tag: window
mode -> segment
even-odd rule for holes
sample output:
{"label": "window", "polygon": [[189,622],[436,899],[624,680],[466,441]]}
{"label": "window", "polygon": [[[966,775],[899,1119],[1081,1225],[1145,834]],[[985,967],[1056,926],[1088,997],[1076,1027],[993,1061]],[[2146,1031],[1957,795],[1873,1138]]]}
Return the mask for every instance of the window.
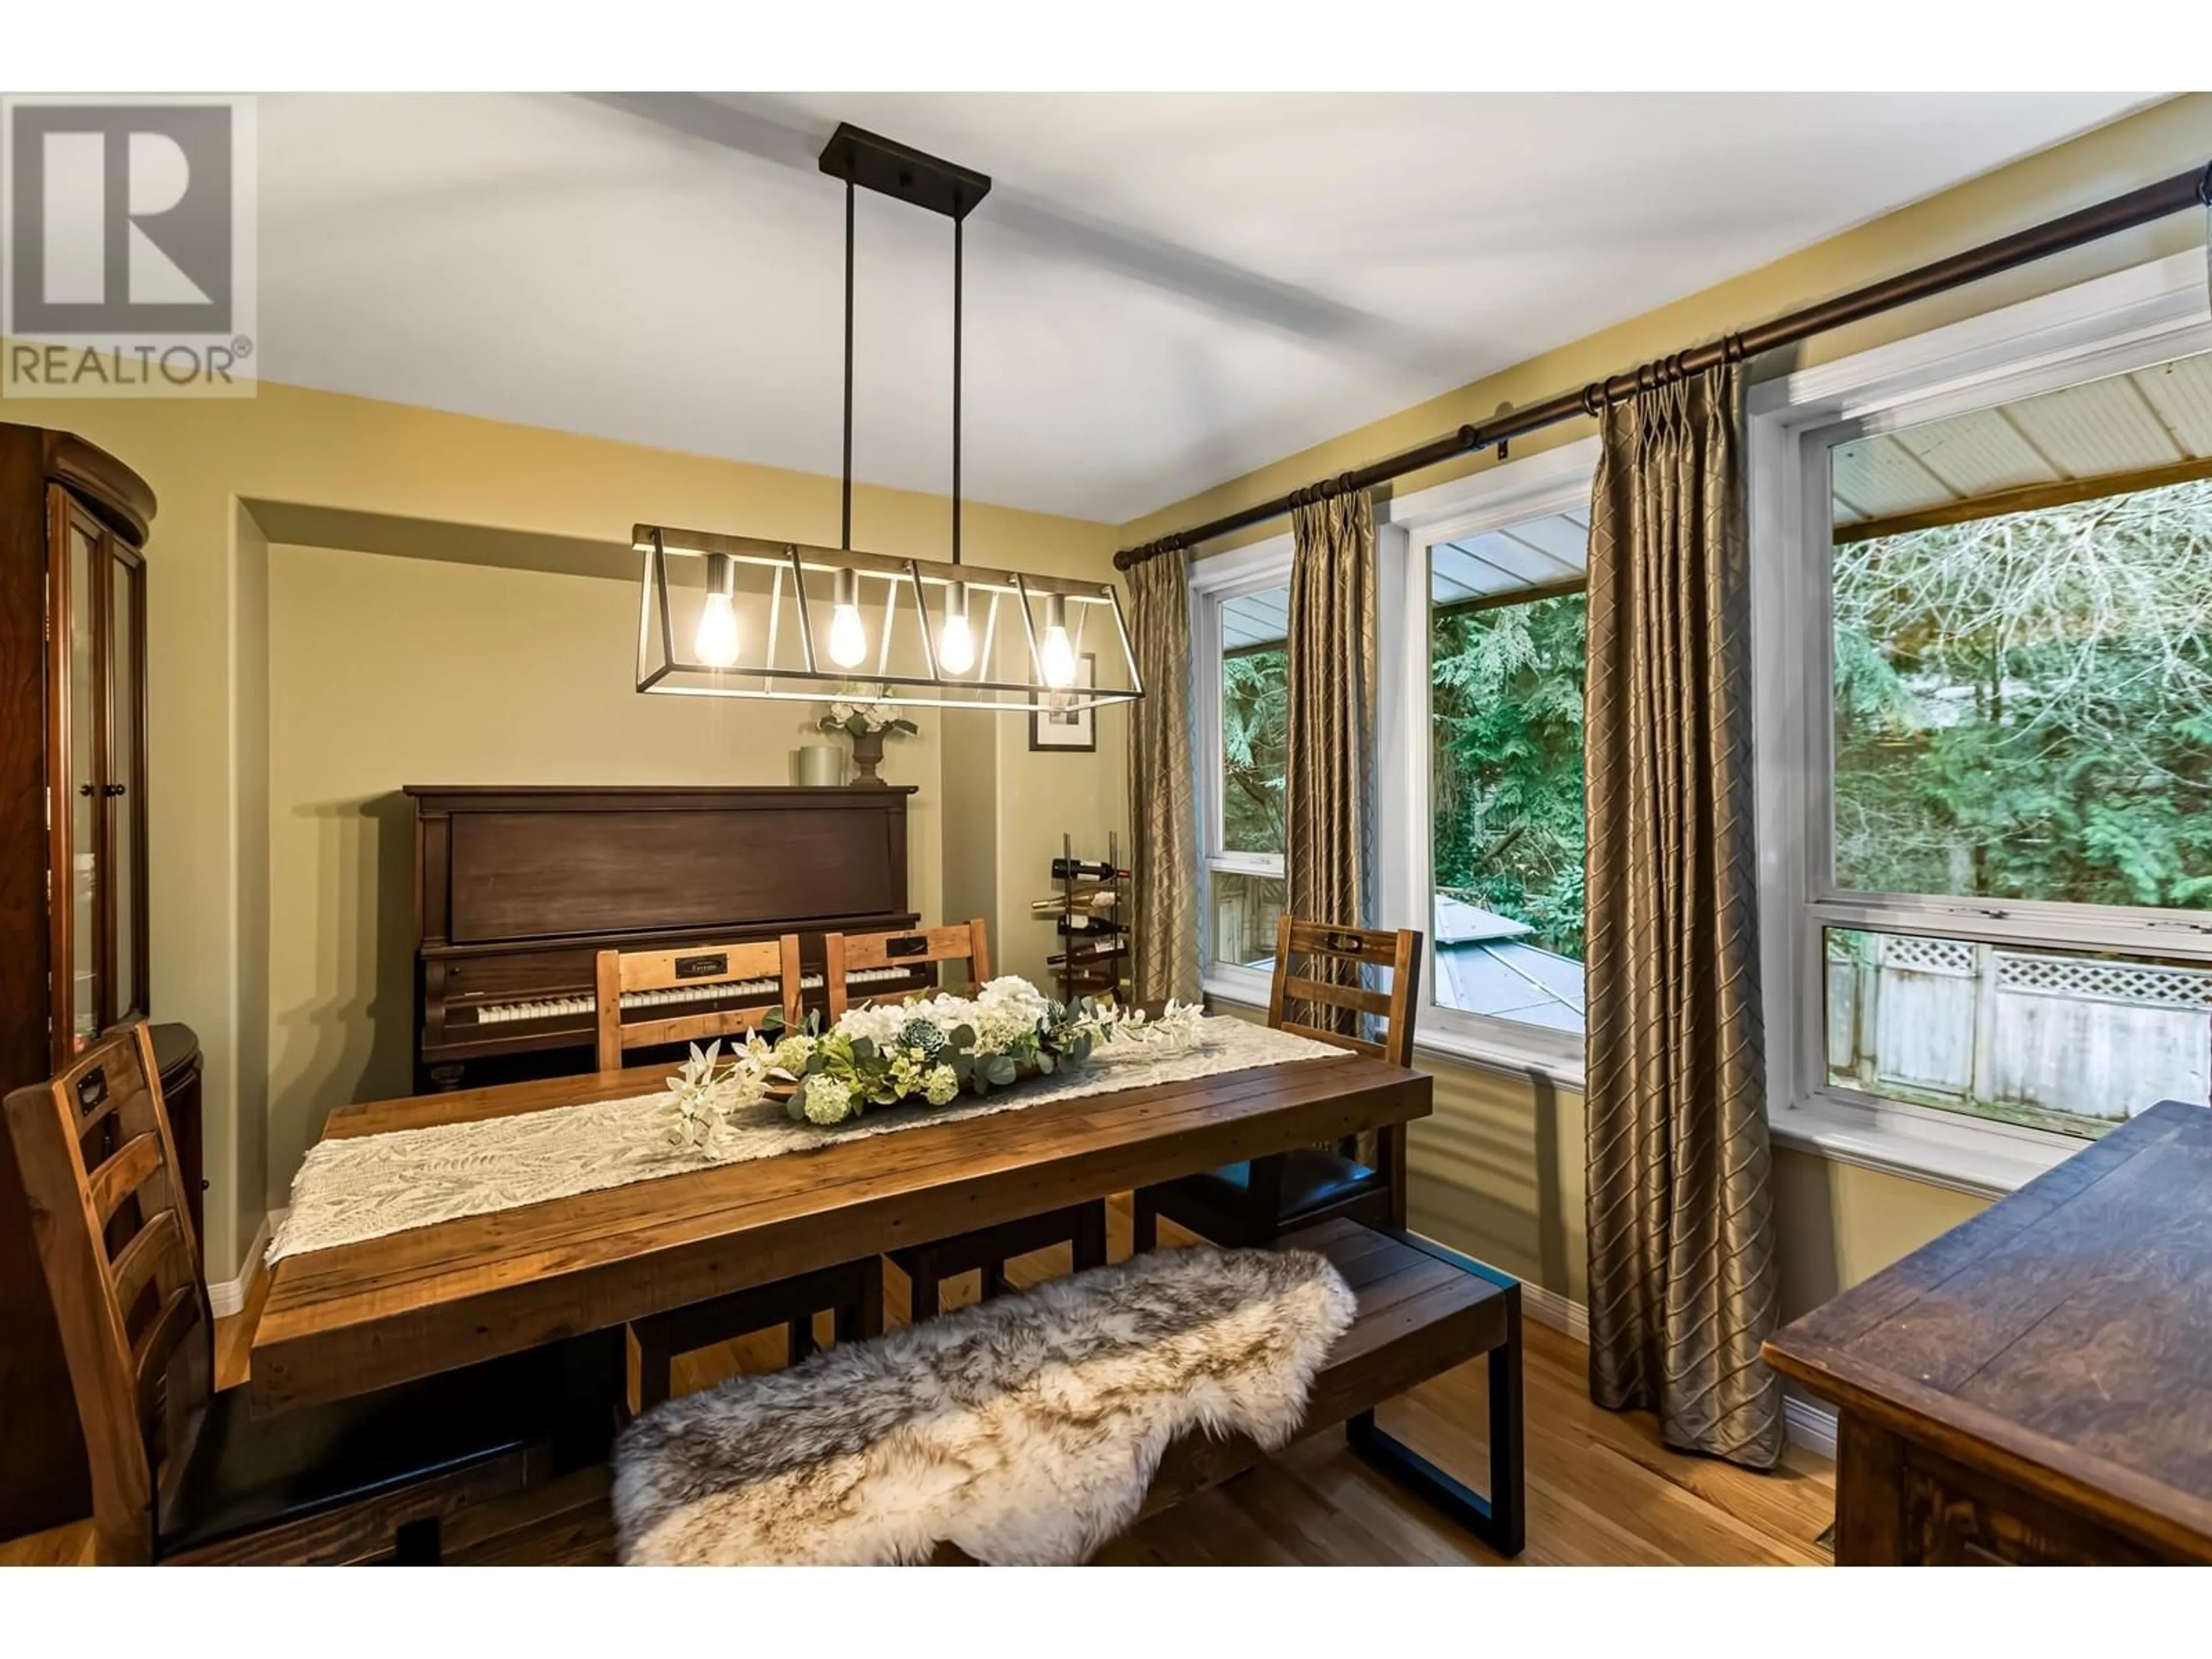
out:
{"label": "window", "polygon": [[1196,700],[1200,733],[1201,809],[1205,849],[1205,963],[1206,977],[1219,989],[1239,999],[1264,1001],[1274,954],[1278,921],[1284,908],[1284,786],[1287,735],[1286,667],[1289,546],[1281,539],[1245,554],[1206,562],[1193,570],[1194,653],[1200,665]]}
{"label": "window", "polygon": [[1598,446],[1586,439],[1395,500],[1381,532],[1385,647],[1378,786],[1385,923],[1420,928],[1427,939],[1419,1028],[1423,1046],[1516,1071],[1538,1070],[1575,1087],[1583,1073],[1583,721],[1588,503]]}
{"label": "window", "polygon": [[1428,577],[1430,902],[1433,1000],[1437,1006],[1574,1035],[1583,1032],[1583,706],[1586,628],[1583,577],[1588,536],[1586,510],[1535,519],[1430,546]]}
{"label": "window", "polygon": [[1987,334],[2087,305],[2071,349],[2051,351],[2049,322],[2027,331],[2015,362],[1945,386],[1948,331],[1893,349],[1931,365],[1854,400],[1765,413],[1752,464],[1780,467],[1754,514],[1762,842],[1770,854],[1765,892],[1770,1061],[1784,1054],[1792,1105],[1928,1117],[2010,1139],[2010,1156],[2045,1162],[2163,1097],[2204,1100],[2212,1076],[2212,360],[2198,264],[2194,299],[2165,331],[2142,329],[2139,272],[2130,325],[2100,335],[2087,288],[1962,326]]}

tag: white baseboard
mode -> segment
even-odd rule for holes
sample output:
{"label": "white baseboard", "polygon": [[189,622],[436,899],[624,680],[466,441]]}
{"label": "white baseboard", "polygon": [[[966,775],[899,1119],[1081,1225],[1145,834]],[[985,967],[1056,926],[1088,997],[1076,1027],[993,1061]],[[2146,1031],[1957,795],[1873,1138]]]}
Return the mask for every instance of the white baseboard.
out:
{"label": "white baseboard", "polygon": [[225,1281],[210,1281],[207,1286],[210,1310],[218,1317],[235,1315],[244,1309],[251,1285],[260,1267],[276,1227],[281,1224],[287,1211],[281,1209],[264,1214],[246,1253],[238,1278]]}
{"label": "white baseboard", "polygon": [[1532,1283],[1523,1281],[1522,1287],[1524,1314],[1577,1341],[1587,1344],[1589,1338],[1588,1318],[1586,1306]]}
{"label": "white baseboard", "polygon": [[1833,1410],[1808,1399],[1786,1395],[1784,1401],[1785,1425],[1790,1443],[1833,1461],[1837,1454],[1837,1418]]}
{"label": "white baseboard", "polygon": [[[1835,1413],[1813,1401],[1788,1395],[1784,1400],[1785,1425],[1790,1443],[1832,1460],[1837,1450],[1837,1426]],[[1524,1315],[1585,1345],[1589,1339],[1587,1306],[1525,1280],[1522,1286]]]}

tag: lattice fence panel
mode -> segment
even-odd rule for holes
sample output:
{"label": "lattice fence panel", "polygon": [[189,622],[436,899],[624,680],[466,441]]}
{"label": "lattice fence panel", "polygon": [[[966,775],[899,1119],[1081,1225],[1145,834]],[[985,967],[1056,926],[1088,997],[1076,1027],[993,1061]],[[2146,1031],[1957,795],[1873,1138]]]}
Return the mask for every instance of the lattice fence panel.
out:
{"label": "lattice fence panel", "polygon": [[1975,945],[1971,942],[1946,939],[1893,934],[1881,936],[1881,962],[1884,968],[1970,975],[1975,971]]}
{"label": "lattice fence panel", "polygon": [[2212,970],[2071,957],[1998,953],[1996,959],[1998,988],[2004,991],[2077,1000],[2087,999],[2212,1012]]}

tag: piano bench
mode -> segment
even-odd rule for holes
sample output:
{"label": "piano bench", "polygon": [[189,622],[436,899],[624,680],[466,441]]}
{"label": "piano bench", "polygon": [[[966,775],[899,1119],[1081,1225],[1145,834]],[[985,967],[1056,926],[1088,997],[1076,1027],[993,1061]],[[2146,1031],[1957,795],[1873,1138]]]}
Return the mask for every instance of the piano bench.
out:
{"label": "piano bench", "polygon": [[816,1351],[812,1320],[825,1310],[834,1316],[836,1340],[842,1343],[883,1334],[882,1272],[879,1259],[871,1257],[738,1291],[632,1322],[628,1329],[635,1376],[630,1403],[634,1415],[670,1399],[674,1356],[782,1325],[787,1331],[787,1364],[796,1364]]}
{"label": "piano bench", "polygon": [[939,1311],[941,1282],[970,1270],[982,1273],[981,1295],[988,1299],[1011,1289],[1004,1269],[1012,1257],[1064,1243],[1071,1245],[1075,1272],[1107,1264],[1105,1203],[1093,1200],[1054,1212],[892,1251],[889,1258],[908,1278],[910,1287],[908,1316],[910,1323],[937,1316]]}

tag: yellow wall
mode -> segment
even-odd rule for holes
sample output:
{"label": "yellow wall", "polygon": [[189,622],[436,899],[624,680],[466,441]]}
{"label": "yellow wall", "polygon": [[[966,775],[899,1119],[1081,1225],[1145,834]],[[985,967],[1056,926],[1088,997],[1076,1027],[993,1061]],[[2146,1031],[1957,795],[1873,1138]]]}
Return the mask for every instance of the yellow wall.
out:
{"label": "yellow wall", "polygon": [[[1316,446],[1121,527],[1122,547],[1151,539],[1427,441],[1463,423],[1475,422],[2142,185],[2212,161],[2212,94],[2183,96],[1748,273]],[[1436,1115],[1411,1133],[1409,1211],[1413,1227],[1580,1302],[1584,1281],[1583,1103],[1579,1097],[1485,1069],[1424,1057],[1437,1079]],[[1973,1214],[1984,1202],[1954,1191],[1778,1147],[1775,1208],[1785,1316],[1802,1311]],[[2203,216],[2186,214],[1821,337],[1753,365],[1759,379],[1841,356],[2204,243]],[[1487,457],[1462,459],[1399,481],[1395,490],[1405,494],[1498,464]],[[1577,420],[1515,443],[1516,458],[1587,436],[1590,423]],[[1270,522],[1203,550],[1201,556],[1281,532]]]}
{"label": "yellow wall", "polygon": [[[836,480],[283,386],[265,385],[252,400],[9,402],[0,416],[76,431],[137,468],[160,498],[149,556],[153,1007],[197,1029],[207,1056],[210,1275],[234,1275],[269,1200],[287,1191],[297,1149],[329,1105],[404,1085],[408,1002],[391,933],[408,898],[391,793],[407,781],[781,780],[796,719],[684,697],[637,697],[628,678],[635,628],[629,589],[603,574],[624,565],[631,525],[644,520],[822,543],[836,536]],[[1005,847],[1025,847],[1048,832],[1021,815],[1117,815],[1119,764],[1122,710],[1103,711],[1096,757],[1006,756],[983,783]],[[964,550],[976,563],[1107,577],[1109,527],[971,504],[964,518]],[[924,784],[914,810],[917,900],[933,920],[945,882],[945,793],[933,715],[920,738],[890,744],[886,776]],[[934,496],[862,488],[855,499],[855,543],[875,551],[939,558],[948,544],[949,505]]]}

